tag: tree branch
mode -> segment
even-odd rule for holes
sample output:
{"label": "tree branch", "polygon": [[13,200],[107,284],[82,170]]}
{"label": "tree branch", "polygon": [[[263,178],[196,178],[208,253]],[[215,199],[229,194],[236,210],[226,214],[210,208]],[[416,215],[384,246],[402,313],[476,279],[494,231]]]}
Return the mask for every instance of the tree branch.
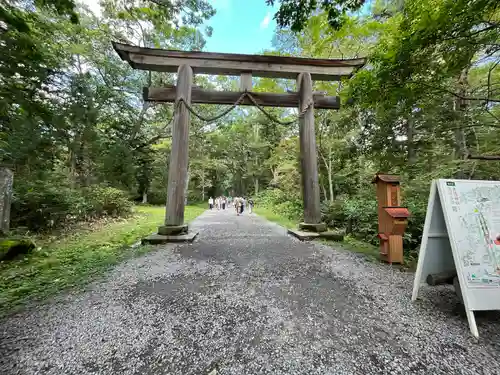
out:
{"label": "tree branch", "polygon": [[452,91],[444,88],[431,85],[426,83],[421,82],[409,81],[411,80],[408,81],[417,85],[420,85],[434,89],[437,91],[444,92],[449,94],[455,97],[463,100],[472,101],[481,101],[495,103],[500,103],[500,98],[495,98],[473,97],[467,97]]}
{"label": "tree branch", "polygon": [[467,155],[467,159],[474,160],[483,160],[496,161],[500,161],[500,156],[490,155],[479,155],[477,156]]}
{"label": "tree branch", "polygon": [[472,124],[470,125],[464,125],[456,127],[450,127],[442,129],[443,130],[458,130],[467,128],[484,127],[482,126],[486,127],[499,128],[500,130],[500,125],[494,124]]}
{"label": "tree branch", "polygon": [[487,108],[485,106],[484,110],[485,108],[485,111],[497,121],[500,123],[500,118],[498,117],[492,112]]}
{"label": "tree branch", "polygon": [[487,87],[487,97],[490,98],[491,92],[491,75],[493,70],[497,67],[500,62],[500,60],[498,60],[490,67],[488,72]]}
{"label": "tree branch", "polygon": [[451,32],[452,36],[445,38],[442,39],[445,40],[455,40],[458,38],[470,39],[472,37],[481,33],[492,30],[498,28],[500,24],[496,23],[490,23],[490,25],[489,26],[479,30],[469,33],[466,35],[452,35],[456,33],[460,33],[465,30],[462,30],[458,29],[454,30]]}

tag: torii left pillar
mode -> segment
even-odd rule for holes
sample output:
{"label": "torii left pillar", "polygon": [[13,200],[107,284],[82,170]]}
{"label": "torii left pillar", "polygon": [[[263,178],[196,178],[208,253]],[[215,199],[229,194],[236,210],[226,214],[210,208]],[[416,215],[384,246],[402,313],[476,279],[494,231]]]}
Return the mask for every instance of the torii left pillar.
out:
{"label": "torii left pillar", "polygon": [[172,142],[168,175],[168,180],[165,221],[164,225],[159,227],[158,231],[158,235],[171,236],[186,234],[188,231],[188,226],[184,222],[185,199],[188,173],[189,130],[190,118],[190,114],[184,103],[178,103],[181,97],[187,104],[191,104],[191,92],[193,77],[193,72],[191,67],[187,65],[181,65],[178,69],[178,73],[176,91],[176,103],[174,115],[174,120],[172,128]]}
{"label": "torii left pillar", "polygon": [[299,93],[299,112],[302,112],[307,106],[308,108],[305,113],[300,117],[299,122],[300,153],[302,184],[302,188],[304,211],[304,222],[299,224],[299,229],[315,232],[325,232],[327,228],[326,224],[321,223],[320,196],[317,161],[316,144],[314,117],[314,106],[312,86],[312,81],[310,73],[300,73],[297,79],[297,85]]}

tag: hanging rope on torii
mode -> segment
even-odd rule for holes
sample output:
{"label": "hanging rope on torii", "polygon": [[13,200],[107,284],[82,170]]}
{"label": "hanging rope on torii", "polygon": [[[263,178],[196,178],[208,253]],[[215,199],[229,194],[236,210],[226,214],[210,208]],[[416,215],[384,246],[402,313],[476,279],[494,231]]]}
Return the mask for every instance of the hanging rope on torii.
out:
{"label": "hanging rope on torii", "polygon": [[[133,69],[177,73],[177,85],[159,88],[144,88],[144,97],[145,101],[162,102],[175,102],[172,131],[172,142],[168,180],[165,224],[158,229],[158,234],[150,239],[154,243],[176,240],[193,240],[196,233],[187,234],[188,228],[184,221],[185,194],[188,174],[189,122],[190,113],[203,121],[212,122],[226,115],[239,105],[254,105],[272,121],[287,125],[299,120],[299,132],[303,203],[304,201],[304,222],[299,225],[300,229],[323,233],[327,226],[321,222],[320,200],[314,119],[314,108],[340,109],[340,98],[313,92],[313,80],[337,81],[344,77],[349,77],[365,63],[365,59],[316,59],[275,56],[269,56],[176,51],[138,47],[119,43],[113,43],[114,48],[123,60],[127,61]],[[207,90],[192,85],[194,74],[207,74],[240,76],[240,92]],[[259,93],[251,91],[252,76],[261,77],[297,79],[298,92],[278,93]],[[295,120],[282,122],[263,109],[267,106],[299,108],[299,114]],[[192,103],[201,104],[229,104],[230,107],[212,118],[208,118],[196,112],[192,107]]]}
{"label": "hanging rope on torii", "polygon": [[[287,121],[281,121],[264,109],[248,91],[246,91],[238,98],[239,99],[228,108],[224,110],[219,114],[212,117],[206,117],[195,111],[193,107],[186,103],[186,101],[181,96],[174,104],[174,108],[173,113],[175,113],[175,109],[181,104],[186,105],[187,109],[196,117],[202,121],[209,123],[214,122],[224,117],[241,104],[246,97],[253,103],[255,103],[255,106],[271,121],[285,126],[290,125],[298,121],[306,112],[311,105],[314,105],[314,101],[310,100],[307,106],[303,108],[293,120]],[[160,134],[147,141],[138,147],[145,147],[160,139],[166,137],[162,133],[169,128],[175,116],[173,114],[170,119],[163,127]],[[147,92],[147,88],[145,88],[145,92]]]}
{"label": "hanging rope on torii", "polygon": [[[224,117],[240,105],[247,98],[271,121],[275,122],[281,125],[290,125],[298,121],[302,117],[303,117],[309,108],[314,105],[314,101],[310,100],[304,108],[300,110],[299,114],[292,120],[288,121],[281,121],[274,116],[270,113],[265,110],[255,99],[250,92],[244,91],[240,96],[235,103],[234,103],[228,108],[224,110],[219,114],[212,117],[206,117],[195,111],[193,107],[189,104],[186,101],[183,97],[176,99],[174,106],[174,114],[176,108],[181,104],[185,105],[189,112],[202,121],[209,123],[214,122]],[[173,120],[174,116],[173,115],[168,124]]]}

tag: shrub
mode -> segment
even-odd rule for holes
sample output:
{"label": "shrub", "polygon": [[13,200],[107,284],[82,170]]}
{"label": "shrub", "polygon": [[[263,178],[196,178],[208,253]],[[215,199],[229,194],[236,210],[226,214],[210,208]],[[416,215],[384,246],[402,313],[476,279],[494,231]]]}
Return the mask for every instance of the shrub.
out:
{"label": "shrub", "polygon": [[2,239],[0,242],[0,261],[8,260],[12,260],[21,255],[29,254],[36,248],[35,244],[29,239]]}
{"label": "shrub", "polygon": [[84,195],[86,202],[86,207],[87,211],[86,216],[94,217],[109,216],[121,216],[129,214],[132,209],[132,203],[129,199],[126,193],[121,190],[112,187],[98,186],[99,185],[89,187],[84,190]]}
{"label": "shrub", "polygon": [[12,227],[21,226],[25,226],[32,230],[38,230],[49,227],[56,227],[67,221],[68,216],[80,216],[86,212],[86,203],[81,191],[73,189],[61,183],[55,183],[52,181],[39,180],[28,183],[22,183],[15,184],[11,212],[11,221]]}
{"label": "shrub", "polygon": [[341,228],[345,227],[347,217],[345,211],[345,200],[339,199],[332,202],[328,201],[323,202],[321,206],[322,221],[326,223],[329,227],[336,228]]}
{"label": "shrub", "polygon": [[429,191],[429,183],[411,186],[403,190],[404,194],[403,205],[407,207],[411,214],[407,230],[405,231],[404,242],[405,249],[407,248],[412,249],[416,249],[420,244],[423,232],[423,229],[425,221]]}
{"label": "shrub", "polygon": [[346,198],[340,198],[332,202],[324,202],[322,205],[322,219],[329,227],[345,229],[346,234],[349,234],[358,239],[370,242],[376,242],[377,228],[377,203],[375,197],[371,198],[361,195],[358,195]]}
{"label": "shrub", "polygon": [[362,196],[356,196],[346,200],[344,210],[346,217],[347,230],[356,238],[376,244],[377,243],[378,225],[378,205],[375,197],[370,199]]}
{"label": "shrub", "polygon": [[281,190],[276,188],[270,189],[260,192],[254,199],[257,206],[267,207],[277,214],[278,214],[291,220],[302,220],[303,216],[303,205],[300,197],[288,194]]}
{"label": "shrub", "polygon": [[166,204],[166,200],[167,192],[165,191],[152,191],[148,193],[148,197],[147,202],[148,204],[157,205],[164,205]]}
{"label": "shrub", "polygon": [[66,223],[96,218],[107,215],[116,216],[131,213],[132,203],[123,191],[111,187],[93,186],[82,189],[73,188],[61,181],[45,180],[38,180],[26,183],[22,182],[15,184],[11,213],[11,227],[23,226],[34,231],[59,227]]}
{"label": "shrub", "polygon": [[296,200],[292,200],[292,201],[280,203],[274,206],[273,211],[288,219],[292,220],[303,221],[303,207],[302,202]]}

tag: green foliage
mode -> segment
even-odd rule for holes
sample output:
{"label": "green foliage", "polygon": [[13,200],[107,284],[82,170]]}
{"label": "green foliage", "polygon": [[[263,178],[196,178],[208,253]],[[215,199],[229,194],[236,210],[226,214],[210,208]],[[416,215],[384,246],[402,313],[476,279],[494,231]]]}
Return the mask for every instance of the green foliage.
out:
{"label": "green foliage", "polygon": [[254,212],[270,221],[274,222],[286,228],[297,228],[297,221],[293,220],[294,219],[289,219],[273,211],[273,209],[268,207],[262,206],[254,206]]}
{"label": "green foliage", "polygon": [[89,213],[86,215],[92,215],[96,217],[107,216],[113,216],[116,217],[129,215],[133,206],[126,193],[118,189],[112,187],[98,186],[92,186],[85,189],[84,192],[85,197],[90,207]]}
{"label": "green foliage", "polygon": [[[281,6],[275,16],[277,22],[280,27],[289,27],[296,32],[300,32],[307,26],[307,22],[311,15],[320,8],[327,14],[329,24],[332,28],[339,29],[344,24],[347,13],[360,9],[366,0],[324,0],[319,2],[315,0],[279,0]],[[268,5],[274,5],[275,0],[265,0]]]}
{"label": "green foliage", "polygon": [[339,228],[343,229],[349,234],[356,238],[369,242],[376,243],[375,239],[377,234],[377,204],[375,196],[365,197],[360,194],[352,197],[325,202],[322,208],[322,218],[327,225],[332,228]]}
{"label": "green foliage", "polygon": [[149,192],[147,197],[147,201],[149,204],[158,205],[164,205],[166,201],[166,190],[164,191],[151,191]]}
{"label": "green foliage", "polygon": [[80,190],[73,189],[60,181],[42,180],[37,180],[26,183],[16,183],[12,204],[11,212],[12,218],[12,227],[21,226],[37,231],[47,228],[62,226],[68,218],[83,219],[87,211],[86,202]]}
{"label": "green foliage", "polygon": [[117,216],[130,214],[132,204],[125,192],[112,187],[92,186],[82,189],[78,189],[65,184],[63,180],[38,180],[25,183],[16,183],[11,212],[13,227],[22,226],[35,231],[58,227],[68,223],[106,216]]}
{"label": "green foliage", "polygon": [[[69,235],[54,238],[39,237],[36,241],[39,247],[29,255],[9,262],[0,262],[0,316],[10,312],[26,303],[45,298],[69,287],[81,286],[101,275],[112,266],[123,260],[143,254],[152,248],[145,246],[129,247],[140,239],[156,230],[163,222],[165,213],[165,207],[137,206],[137,214],[129,218],[95,223],[91,226],[73,230]],[[187,206],[185,214],[186,221],[190,221],[203,212],[204,208]]]}
{"label": "green foliage", "polygon": [[[15,180],[11,227],[22,226],[36,231],[56,228],[66,223],[105,216],[126,215],[130,210],[129,197],[137,198],[165,191],[166,158],[169,148],[157,149],[155,144],[169,136],[169,128],[165,126],[165,117],[171,117],[171,108],[165,106],[154,108],[142,103],[142,86],[172,82],[172,74],[135,71],[123,63],[110,44],[115,40],[148,46],[184,49],[201,49],[205,42],[204,36],[197,28],[215,13],[208,1],[140,1],[133,4],[115,0],[101,0],[102,14],[98,18],[83,7],[76,8],[71,0],[38,0],[28,7],[21,2],[8,0],[0,5],[0,162],[14,170]],[[184,21],[177,28],[174,24],[181,17]]]}
{"label": "green foliage", "polygon": [[303,216],[303,205],[300,198],[293,198],[284,191],[279,189],[274,188],[259,193],[254,199],[256,205],[264,207],[276,214],[287,219],[300,221]]}
{"label": "green foliage", "polygon": [[[281,0],[276,19],[283,28],[276,33],[271,54],[326,58],[368,58],[366,68],[343,82],[314,82],[314,90],[340,96],[344,104],[338,112],[315,110],[319,183],[323,218],[331,228],[345,229],[354,240],[377,243],[375,192],[370,180],[377,170],[401,175],[404,201],[413,214],[404,240],[407,251],[419,247],[430,181],[435,178],[452,177],[482,179],[500,179],[499,163],[467,159],[469,154],[500,155],[500,85],[500,3],[495,0],[376,0],[356,15],[364,0],[301,1]],[[201,51],[212,30],[201,31],[204,22],[215,13],[209,1],[137,1],[130,4],[121,0],[102,0],[102,14],[99,18],[82,8],[78,10],[79,23],[72,22],[72,1],[34,1],[34,7],[26,8],[11,0],[0,6],[0,78],[0,162],[14,169],[15,179],[12,226],[27,226],[35,231],[59,226],[65,223],[95,217],[126,214],[130,208],[129,199],[165,204],[172,115],[172,106],[152,106],[142,101],[141,87],[174,84],[172,73],[132,71],[117,55],[111,45],[112,39],[148,47]],[[222,119],[208,125],[192,116],[190,127],[188,198],[193,202],[222,194],[253,196],[258,208],[289,223],[302,220],[301,182],[298,125],[282,126],[274,123],[255,109],[238,108]],[[295,84],[282,79],[254,78],[254,92],[283,92],[296,89]],[[237,79],[222,76],[211,79],[197,74],[194,83],[207,89],[237,89]],[[206,117],[221,112],[221,106],[195,105]],[[273,108],[272,115],[285,121],[294,115],[289,109]]]}
{"label": "green foliage", "polygon": [[[315,88],[333,94],[340,92],[343,102],[350,98],[352,105],[343,107],[338,114],[316,113],[319,174],[323,203],[322,210],[323,218],[331,227],[346,228],[352,238],[377,244],[377,214],[374,188],[368,183],[376,171],[402,175],[403,205],[408,207],[412,213],[404,240],[407,257],[411,259],[414,250],[420,245],[431,179],[437,178],[498,179],[498,162],[467,159],[470,154],[499,155],[500,91],[497,83],[500,76],[500,2],[492,0],[431,0],[383,1],[372,2],[371,11],[356,16],[347,12],[340,27],[330,27],[328,12],[323,10],[310,17],[306,16],[321,5],[311,2],[282,2],[277,21],[301,31],[295,34],[288,29],[279,31],[273,43],[278,52],[299,54],[309,57],[368,58],[367,68],[356,73],[354,77],[340,85],[328,83],[316,83]],[[295,194],[297,189],[284,188],[284,193]],[[285,165],[278,157],[278,164]]]}
{"label": "green foliage", "polygon": [[17,239],[10,238],[6,239],[0,239],[0,261],[13,260],[21,255],[25,255],[30,253],[36,248],[35,243],[28,239]]}

